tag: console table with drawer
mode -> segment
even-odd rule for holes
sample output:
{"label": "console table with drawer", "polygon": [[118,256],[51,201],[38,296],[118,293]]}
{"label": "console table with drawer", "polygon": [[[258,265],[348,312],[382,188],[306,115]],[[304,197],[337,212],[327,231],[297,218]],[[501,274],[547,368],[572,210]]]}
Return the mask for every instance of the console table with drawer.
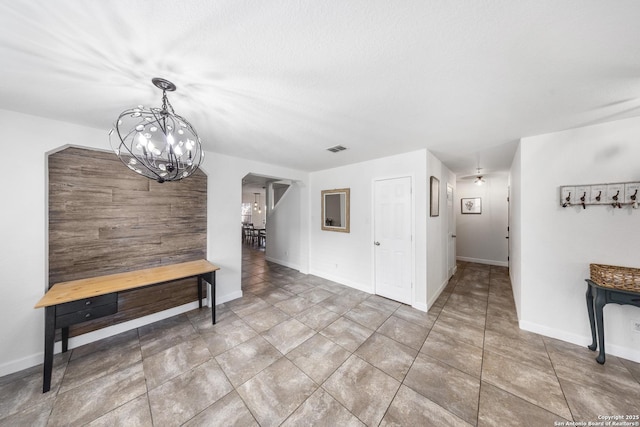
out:
{"label": "console table with drawer", "polygon": [[212,323],[215,323],[215,273],[220,268],[205,260],[199,260],[127,272],[58,283],[52,286],[35,306],[35,308],[45,308],[45,333],[43,387],[43,393],[49,391],[51,383],[55,334],[56,329],[61,329],[62,341],[62,351],[66,352],[68,348],[69,326],[113,314],[118,313],[118,293],[144,287],[152,286],[186,278],[197,277],[199,307],[202,308],[203,280],[211,284],[211,298]]}

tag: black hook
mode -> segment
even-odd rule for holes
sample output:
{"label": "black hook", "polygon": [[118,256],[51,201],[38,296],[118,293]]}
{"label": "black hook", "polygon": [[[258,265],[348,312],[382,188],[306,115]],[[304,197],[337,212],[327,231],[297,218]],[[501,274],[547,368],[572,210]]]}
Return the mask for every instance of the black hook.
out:
{"label": "black hook", "polygon": [[634,201],[635,201],[637,197],[638,189],[636,189],[634,194],[630,196],[630,199]]}
{"label": "black hook", "polygon": [[586,202],[586,192],[584,192],[583,196],[580,197],[581,202],[582,202],[581,204],[584,210],[585,208],[586,210],[585,200]]}
{"label": "black hook", "polygon": [[595,199],[599,202],[601,199],[601,195],[602,191],[600,191],[598,195],[597,195]]}
{"label": "black hook", "polygon": [[565,203],[563,203],[562,207],[566,207],[570,205],[571,193],[570,191],[565,199]]}
{"label": "black hook", "polygon": [[616,194],[617,195],[615,195],[611,198],[616,201],[618,200],[618,196],[620,192],[620,190],[618,190]]}

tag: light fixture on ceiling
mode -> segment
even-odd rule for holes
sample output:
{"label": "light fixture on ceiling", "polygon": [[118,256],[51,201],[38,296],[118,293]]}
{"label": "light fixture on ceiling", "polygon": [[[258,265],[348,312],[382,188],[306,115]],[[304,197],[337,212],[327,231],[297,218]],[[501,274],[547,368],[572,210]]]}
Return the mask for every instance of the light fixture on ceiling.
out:
{"label": "light fixture on ceiling", "polygon": [[161,108],[146,108],[142,106],[126,110],[120,114],[113,129],[109,133],[111,145],[115,153],[128,168],[137,173],[161,183],[167,181],[175,181],[188,177],[198,169],[204,157],[199,136],[191,124],[184,118],[176,114],[166,95],[166,91],[176,91],[176,86],[171,82],[161,78],[152,78],[153,84],[163,91]]}
{"label": "light fixture on ceiling", "polygon": [[477,175],[478,175],[474,181],[475,184],[481,186],[479,185],[483,185],[484,182],[486,182],[482,175],[480,175],[480,172],[481,168],[477,168]]}
{"label": "light fixture on ceiling", "polygon": [[255,211],[259,209],[259,204],[258,199],[260,194],[258,193],[254,193],[254,211]]}

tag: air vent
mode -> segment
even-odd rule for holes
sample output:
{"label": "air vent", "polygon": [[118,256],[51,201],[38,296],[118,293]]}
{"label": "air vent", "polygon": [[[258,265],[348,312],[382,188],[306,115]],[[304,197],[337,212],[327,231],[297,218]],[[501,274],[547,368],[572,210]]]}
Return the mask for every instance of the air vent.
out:
{"label": "air vent", "polygon": [[341,145],[337,145],[326,149],[329,151],[334,153],[338,153],[338,152],[346,150],[347,148]]}

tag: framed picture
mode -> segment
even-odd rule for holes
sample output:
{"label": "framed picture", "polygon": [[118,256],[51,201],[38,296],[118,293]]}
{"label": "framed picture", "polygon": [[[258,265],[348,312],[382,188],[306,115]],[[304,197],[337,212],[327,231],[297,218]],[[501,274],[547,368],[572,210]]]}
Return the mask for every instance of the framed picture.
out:
{"label": "framed picture", "polygon": [[481,205],[481,198],[461,198],[461,214],[481,214],[482,210]]}
{"label": "framed picture", "polygon": [[439,181],[436,177],[432,176],[430,178],[430,216],[435,217],[439,216]]}

